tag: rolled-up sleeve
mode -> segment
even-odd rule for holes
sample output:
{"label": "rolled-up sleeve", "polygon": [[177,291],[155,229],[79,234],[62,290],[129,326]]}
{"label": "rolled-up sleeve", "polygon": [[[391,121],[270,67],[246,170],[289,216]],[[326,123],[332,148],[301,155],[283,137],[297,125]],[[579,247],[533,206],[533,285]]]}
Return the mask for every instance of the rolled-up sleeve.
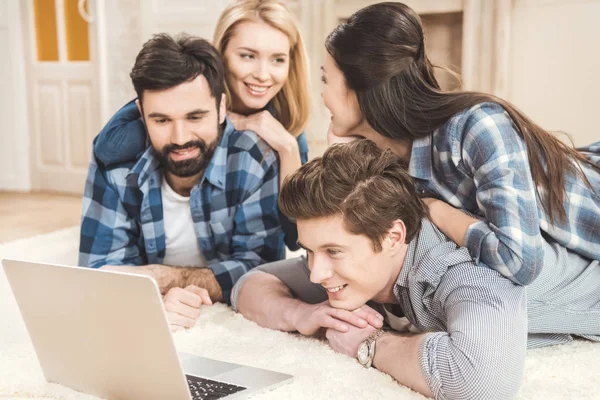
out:
{"label": "rolled-up sleeve", "polygon": [[[436,298],[447,318],[447,332],[434,332],[425,336],[420,346],[420,362],[422,371],[430,388],[436,399],[507,399],[515,396],[519,388],[523,374],[527,342],[527,308],[525,288],[518,286],[491,270],[476,274],[455,274],[444,282],[443,287],[438,288]],[[467,265],[463,268],[486,268]]]}
{"label": "rolled-up sleeve", "polygon": [[473,224],[468,230],[465,236],[465,244],[476,262],[482,262],[518,284],[525,285],[529,284],[539,275],[543,262],[543,249],[538,205],[526,147],[524,142],[514,127],[510,118],[499,105],[490,105],[476,109],[463,120],[460,144],[453,151],[453,158],[462,160],[466,174],[473,177],[476,188],[476,198],[478,206],[486,221]]}

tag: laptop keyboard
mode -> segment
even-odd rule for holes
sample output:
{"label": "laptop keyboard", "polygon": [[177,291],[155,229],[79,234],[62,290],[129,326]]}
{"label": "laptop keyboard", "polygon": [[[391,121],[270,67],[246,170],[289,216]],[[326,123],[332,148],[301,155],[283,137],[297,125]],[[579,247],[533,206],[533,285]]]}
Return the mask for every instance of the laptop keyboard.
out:
{"label": "laptop keyboard", "polygon": [[189,375],[186,376],[193,400],[213,400],[220,399],[224,397],[246,389],[247,388],[226,383]]}

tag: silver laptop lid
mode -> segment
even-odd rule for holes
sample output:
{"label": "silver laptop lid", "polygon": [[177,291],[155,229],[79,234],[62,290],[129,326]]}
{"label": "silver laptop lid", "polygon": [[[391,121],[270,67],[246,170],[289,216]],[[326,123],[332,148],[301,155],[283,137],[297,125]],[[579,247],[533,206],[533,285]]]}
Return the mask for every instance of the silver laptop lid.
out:
{"label": "silver laptop lid", "polygon": [[147,277],[83,268],[33,263],[4,259],[2,263],[16,299],[47,381],[58,383],[89,394],[112,399],[157,399],[190,400],[188,386],[180,365],[162,305],[160,294],[154,281]]}

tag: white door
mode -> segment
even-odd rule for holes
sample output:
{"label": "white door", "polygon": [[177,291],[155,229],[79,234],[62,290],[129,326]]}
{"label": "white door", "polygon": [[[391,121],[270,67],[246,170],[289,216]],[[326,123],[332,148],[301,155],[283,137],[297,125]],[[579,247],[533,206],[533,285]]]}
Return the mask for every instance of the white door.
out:
{"label": "white door", "polygon": [[90,20],[86,0],[28,0],[24,17],[27,26],[28,74],[31,133],[31,176],[33,189],[82,194],[90,156],[92,139],[99,130],[99,106],[96,67],[96,38],[95,29],[86,19]]}

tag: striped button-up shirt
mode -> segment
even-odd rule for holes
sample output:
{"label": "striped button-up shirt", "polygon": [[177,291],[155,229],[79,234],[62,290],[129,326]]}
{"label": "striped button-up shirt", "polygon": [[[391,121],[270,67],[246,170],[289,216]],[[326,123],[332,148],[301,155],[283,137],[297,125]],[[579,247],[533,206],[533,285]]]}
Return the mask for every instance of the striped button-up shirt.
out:
{"label": "striped button-up shirt", "polygon": [[[277,204],[278,188],[278,165],[275,153],[253,132],[237,132],[227,118],[223,136],[201,181],[193,187],[190,197],[190,206],[198,244],[223,291],[224,298],[228,300],[231,287],[245,273],[261,263],[283,259],[285,249]],[[137,161],[124,163],[108,168],[100,167],[93,158],[90,164],[84,195],[80,242],[79,265],[97,268],[104,265],[128,265],[163,264],[166,248],[161,191],[163,172],[154,150],[150,145]]]}
{"label": "striped button-up shirt", "polygon": [[[420,368],[430,389],[437,399],[507,399],[515,396],[522,380],[527,349],[570,342],[573,335],[600,342],[600,262],[589,260],[551,241],[543,241],[544,266],[538,278],[529,286],[517,285],[483,264],[475,265],[467,249],[454,244],[429,221],[424,219],[419,233],[408,245],[407,253],[393,289],[398,304],[393,307],[372,302],[368,303],[384,315],[386,324],[395,330],[405,333],[426,332],[419,349]],[[266,272],[278,277],[300,300],[313,304],[327,300],[328,296],[324,288],[311,282],[307,260],[303,257],[260,266],[239,280],[232,293],[232,306],[237,307],[239,292],[245,281],[253,275]]]}
{"label": "striped button-up shirt", "polygon": [[[483,103],[456,115],[431,135],[414,141],[410,160],[409,173],[416,179],[417,189],[421,195],[439,198],[457,208],[466,210],[485,220],[472,225],[466,233],[465,244],[476,261],[481,261],[515,282],[521,284],[530,284],[540,272],[543,262],[543,233],[558,243],[589,259],[600,260],[600,173],[587,166],[582,167],[593,189],[589,187],[581,177],[566,175],[565,180],[566,197],[564,202],[567,218],[565,222],[550,223],[550,219],[543,210],[536,196],[525,144],[508,115],[500,105],[493,103]],[[600,166],[600,141],[586,148],[580,149],[588,159]]]}
{"label": "striped button-up shirt", "polygon": [[475,266],[466,248],[460,248],[450,241],[430,222],[424,220],[421,232],[410,244],[403,266],[394,288],[394,293],[406,318],[419,330],[428,332],[420,346],[421,369],[435,397],[441,399],[501,399],[513,397],[518,390],[524,368],[526,349],[569,342],[576,335],[600,342],[600,262],[586,259],[556,243],[543,241],[544,267],[536,281],[526,287],[516,285],[483,264]]}

